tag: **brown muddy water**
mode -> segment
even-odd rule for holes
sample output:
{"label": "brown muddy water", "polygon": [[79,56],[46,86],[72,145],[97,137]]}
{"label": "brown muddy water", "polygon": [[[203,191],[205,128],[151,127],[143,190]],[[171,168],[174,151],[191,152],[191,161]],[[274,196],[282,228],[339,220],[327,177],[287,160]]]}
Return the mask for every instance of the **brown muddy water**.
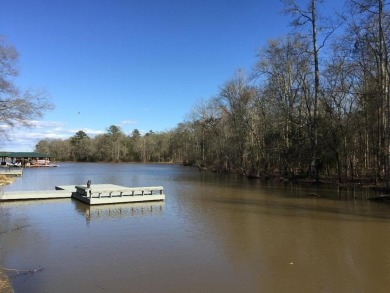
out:
{"label": "brown muddy water", "polygon": [[339,189],[327,186],[313,187],[268,182],[206,172],[199,172],[195,169],[172,165],[112,164],[86,164],[64,163],[57,168],[25,169],[23,177],[2,190],[33,190],[52,189],[55,185],[84,184],[89,178],[93,183],[108,183],[132,186],[162,185],[165,189],[166,202],[97,206],[91,207],[72,199],[7,202],[0,203],[0,266],[17,271],[6,271],[16,292],[268,292],[390,292],[390,205],[366,200],[375,194],[365,190]]}

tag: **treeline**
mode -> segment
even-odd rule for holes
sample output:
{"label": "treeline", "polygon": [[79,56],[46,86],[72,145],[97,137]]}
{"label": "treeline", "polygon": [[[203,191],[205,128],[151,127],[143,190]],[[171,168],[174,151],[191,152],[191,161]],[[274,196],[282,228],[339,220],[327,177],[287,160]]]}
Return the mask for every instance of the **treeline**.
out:
{"label": "treeline", "polygon": [[56,139],[49,139],[41,140],[36,146],[36,151],[49,154],[57,160],[62,161],[99,162],[172,162],[170,147],[170,133],[155,133],[151,131],[143,135],[136,129],[132,131],[131,135],[126,135],[119,126],[111,125],[105,134],[97,135],[91,139],[84,131],[80,130],[73,136],[66,140]]}
{"label": "treeline", "polygon": [[288,177],[306,176],[319,180],[321,176],[334,177],[340,181],[361,178],[370,178],[377,183],[382,182],[390,186],[390,20],[387,0],[362,0],[346,1],[345,12],[354,17],[327,18],[321,16],[319,4],[314,0],[307,1],[307,6],[301,7],[294,1],[285,1],[285,9],[292,17],[292,23],[296,30],[288,36],[269,41],[268,45],[258,51],[256,63],[248,76],[239,71],[221,87],[216,95],[195,105],[185,121],[172,130],[164,133],[148,133],[142,136],[136,129],[128,137],[116,126],[111,126],[105,134],[90,138],[80,131],[73,137],[64,141],[40,141],[37,146],[37,151],[48,152],[60,160],[105,161],[178,162],[216,170],[258,176],[269,176],[277,171]]}

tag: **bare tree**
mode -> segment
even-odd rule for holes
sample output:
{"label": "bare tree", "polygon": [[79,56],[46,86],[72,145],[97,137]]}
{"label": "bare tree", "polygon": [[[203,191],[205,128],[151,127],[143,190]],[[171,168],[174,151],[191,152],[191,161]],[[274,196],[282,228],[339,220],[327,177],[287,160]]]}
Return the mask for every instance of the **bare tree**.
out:
{"label": "bare tree", "polygon": [[[310,138],[312,146],[312,164],[314,164],[316,172],[316,180],[319,181],[319,167],[320,159],[318,147],[319,112],[319,102],[321,93],[320,76],[320,50],[325,47],[326,42],[333,33],[340,25],[334,25],[329,22],[330,25],[324,26],[319,29],[320,16],[318,12],[318,4],[322,3],[322,0],[307,0],[306,5],[300,5],[294,0],[282,0],[285,4],[285,12],[293,17],[292,26],[296,28],[307,28],[307,33],[306,37],[311,41],[311,48],[310,52],[312,56],[313,63],[314,83],[314,87],[312,97],[312,106],[309,112],[310,118]],[[319,38],[319,31],[323,32]]]}
{"label": "bare tree", "polygon": [[217,98],[217,102],[221,110],[221,118],[226,120],[225,126],[227,129],[228,140],[227,159],[228,163],[236,170],[240,170],[243,174],[247,173],[250,164],[248,161],[251,132],[250,115],[250,108],[257,95],[257,90],[249,84],[248,80],[241,71],[238,71],[232,79],[228,81],[223,85]]}
{"label": "bare tree", "polygon": [[368,121],[371,125],[372,130],[369,134],[376,161],[377,179],[384,179],[386,187],[390,187],[390,89],[390,70],[389,63],[390,57],[389,53],[390,37],[390,14],[387,8],[390,3],[385,0],[349,0],[351,10],[352,20],[350,23],[349,31],[354,37],[354,56],[356,61],[359,66],[363,76],[361,87],[360,96],[365,103],[365,109],[372,109],[367,113]]}
{"label": "bare tree", "polygon": [[207,103],[204,99],[201,99],[193,108],[190,114],[186,118],[187,122],[192,126],[194,134],[195,142],[195,148],[197,160],[196,163],[200,168],[204,167],[206,165],[212,164],[215,157],[213,154],[215,150],[212,148],[215,128],[217,122],[219,117],[219,108],[214,99],[210,99]]}
{"label": "bare tree", "polygon": [[18,125],[29,126],[32,119],[41,118],[45,111],[52,109],[53,105],[49,101],[47,95],[44,93],[31,90],[23,91],[15,85],[14,80],[18,74],[16,63],[18,59],[18,54],[15,48],[5,42],[4,38],[0,37],[0,124],[4,125],[0,129],[0,134],[6,136],[7,132],[9,129]]}
{"label": "bare tree", "polygon": [[[280,142],[278,142],[278,155],[280,167],[290,174],[293,169],[293,164],[299,160],[301,163],[308,155],[302,152],[308,151],[302,144],[307,144],[306,140],[302,136],[303,129],[307,129],[310,137],[311,123],[310,110],[312,107],[312,101],[306,92],[312,79],[312,75],[310,69],[310,55],[308,52],[309,43],[300,37],[300,34],[295,36],[269,41],[267,46],[260,50],[258,55],[259,59],[254,68],[254,77],[258,78],[261,82],[261,88],[267,104],[267,109],[273,120],[279,127],[271,132],[280,136]],[[310,161],[305,164],[310,164]]]}

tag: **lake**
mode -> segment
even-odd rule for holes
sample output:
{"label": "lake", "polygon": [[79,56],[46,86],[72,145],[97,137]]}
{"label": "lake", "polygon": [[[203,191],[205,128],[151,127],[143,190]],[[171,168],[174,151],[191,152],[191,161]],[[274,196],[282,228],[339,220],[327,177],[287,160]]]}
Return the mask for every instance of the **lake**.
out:
{"label": "lake", "polygon": [[326,185],[318,187],[248,179],[233,175],[200,172],[194,168],[165,164],[60,163],[58,168],[24,169],[24,176],[9,186],[3,187],[2,191],[54,189],[55,185],[70,185],[85,184],[89,180],[96,184],[110,183],[126,186],[164,186],[166,198],[165,202],[157,202],[96,206],[89,206],[72,199],[7,202],[0,203],[0,266],[18,271],[7,271],[16,292],[220,292],[388,292],[390,285],[390,205],[366,200],[376,194],[366,189],[339,188]]}

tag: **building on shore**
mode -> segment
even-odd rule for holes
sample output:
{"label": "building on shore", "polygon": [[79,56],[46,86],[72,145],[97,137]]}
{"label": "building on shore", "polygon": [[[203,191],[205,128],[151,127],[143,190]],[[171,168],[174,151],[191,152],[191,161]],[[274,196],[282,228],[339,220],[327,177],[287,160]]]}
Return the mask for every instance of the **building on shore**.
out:
{"label": "building on shore", "polygon": [[0,156],[1,160],[0,164],[1,166],[26,167],[44,167],[53,166],[50,160],[51,156],[47,154],[35,152],[0,152]]}

